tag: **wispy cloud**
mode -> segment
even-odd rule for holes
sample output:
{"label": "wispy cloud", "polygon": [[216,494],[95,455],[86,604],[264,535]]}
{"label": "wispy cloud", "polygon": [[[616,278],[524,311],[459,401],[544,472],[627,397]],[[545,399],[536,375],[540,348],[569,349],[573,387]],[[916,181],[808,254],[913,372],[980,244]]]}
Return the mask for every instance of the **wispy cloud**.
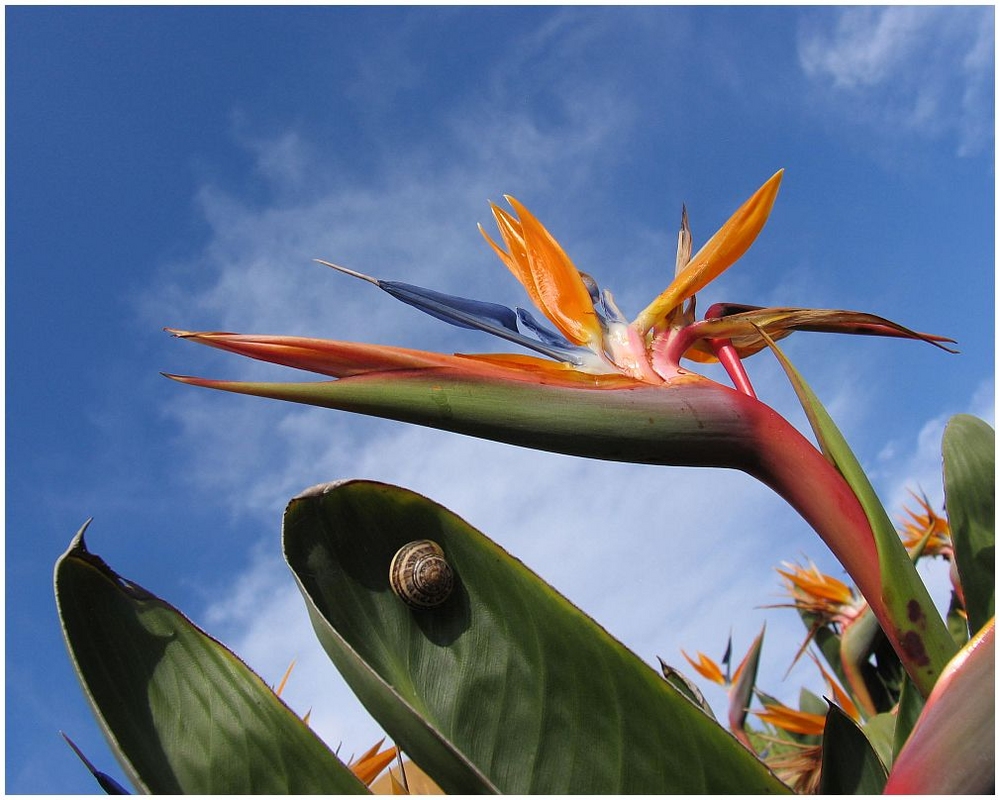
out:
{"label": "wispy cloud", "polygon": [[873,478],[879,482],[891,507],[898,508],[910,501],[909,490],[924,491],[936,507],[942,507],[944,499],[941,468],[941,443],[945,427],[952,416],[963,413],[975,416],[995,425],[995,396],[994,381],[992,377],[983,380],[974,393],[963,406],[944,409],[921,425],[914,442],[889,442],[879,455],[878,463],[873,471]]}
{"label": "wispy cloud", "polygon": [[[347,171],[330,176],[329,189],[318,191],[303,176],[331,173],[331,166],[292,130],[268,137],[248,136],[242,122],[237,138],[251,154],[274,199],[264,205],[246,202],[215,185],[204,186],[197,201],[211,232],[209,243],[192,261],[171,266],[145,304],[148,316],[180,326],[295,333],[450,350],[489,348],[490,341],[461,336],[380,294],[377,289],[309,263],[317,255],[376,274],[477,297],[523,304],[526,299],[474,230],[475,220],[487,218],[486,199],[511,188],[545,198],[585,181],[590,164],[615,134],[624,134],[629,116],[610,91],[562,80],[559,95],[535,101],[557,102],[560,123],[541,128],[515,89],[518,69],[545,70],[554,31],[533,33],[529,46],[499,68],[487,94],[449,118],[452,139],[383,154],[384,175],[361,180]],[[684,560],[702,558],[686,541],[698,520],[671,507],[649,471],[589,463],[322,410],[195,393],[172,400],[164,412],[176,422],[192,488],[271,537],[286,500],[308,485],[341,477],[366,477],[405,485],[451,507],[489,533],[626,638],[639,642],[647,659],[678,646],[666,631],[651,631],[651,617],[628,607],[636,601],[619,589],[605,592],[594,578],[613,550],[616,563],[638,562],[647,572],[632,579],[651,588],[654,606],[685,593],[708,606],[704,584],[692,581]],[[331,745],[344,740],[347,749],[366,747],[378,730],[360,709],[317,645],[292,579],[272,548],[262,549],[249,568],[228,578],[222,599],[206,608],[207,625],[268,679],[275,681],[293,657],[299,659],[286,697],[298,711],[313,707],[312,724]],[[243,377],[272,369],[177,345],[184,370]],[[653,571],[664,539],[676,538],[675,559]],[[460,480],[476,464],[476,482]],[[721,537],[725,527],[722,520],[712,536]]]}
{"label": "wispy cloud", "polygon": [[[963,406],[945,409],[923,423],[913,440],[888,442],[869,469],[869,475],[879,492],[891,517],[895,520],[902,518],[904,508],[917,509],[912,492],[926,496],[932,507],[941,513],[945,512],[941,448],[944,431],[949,420],[956,414],[971,414],[995,426],[995,392],[994,381],[991,377],[984,380]],[[947,571],[936,559],[931,561],[924,559],[918,568],[937,605],[943,611],[947,609],[952,590]]]}
{"label": "wispy cloud", "polygon": [[258,548],[249,566],[227,585],[225,594],[207,608],[199,621],[250,665],[271,687],[275,687],[292,661],[295,665],[281,697],[300,717],[309,712],[309,725],[334,749],[342,745],[340,755],[345,760],[361,752],[384,735],[341,678],[322,648],[312,628],[300,594],[287,568],[272,549]]}
{"label": "wispy cloud", "polygon": [[799,38],[799,62],[805,74],[816,83],[824,103],[831,103],[835,113],[849,124],[862,124],[868,129],[892,125],[932,139],[952,138],[961,156],[981,152],[993,138],[993,9],[988,7],[889,7],[853,7],[807,17]]}

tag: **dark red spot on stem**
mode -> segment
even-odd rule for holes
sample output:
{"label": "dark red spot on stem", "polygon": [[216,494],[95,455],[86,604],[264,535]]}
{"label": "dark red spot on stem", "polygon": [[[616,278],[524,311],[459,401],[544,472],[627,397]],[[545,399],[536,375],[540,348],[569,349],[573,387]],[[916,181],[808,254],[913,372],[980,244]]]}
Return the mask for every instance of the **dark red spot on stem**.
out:
{"label": "dark red spot on stem", "polygon": [[910,662],[918,666],[925,666],[929,664],[930,660],[926,652],[921,635],[915,631],[909,631],[904,634],[901,645]]}

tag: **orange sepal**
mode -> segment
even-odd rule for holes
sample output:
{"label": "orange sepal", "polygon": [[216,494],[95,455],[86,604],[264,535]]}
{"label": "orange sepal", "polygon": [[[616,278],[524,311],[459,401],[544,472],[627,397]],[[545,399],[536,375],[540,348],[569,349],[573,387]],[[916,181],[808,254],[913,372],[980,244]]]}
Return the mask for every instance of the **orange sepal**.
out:
{"label": "orange sepal", "polygon": [[838,706],[849,716],[856,721],[860,720],[860,712],[849,694],[842,688],[838,682],[822,665],[814,655],[810,652],[810,656],[826,681]]}
{"label": "orange sepal", "polygon": [[[465,376],[524,382],[572,388],[613,389],[639,388],[645,384],[619,373],[591,373],[580,371],[567,364],[519,354],[496,354],[452,355],[388,346],[289,336],[240,334],[223,332],[195,332],[165,329],[174,336],[251,358],[341,379],[427,370],[446,370]],[[169,374],[170,378],[184,383],[222,389],[224,382]]]}
{"label": "orange sepal", "polygon": [[601,337],[601,328],[590,294],[579,272],[563,249],[543,225],[517,200],[508,196],[507,200],[518,214],[518,219],[494,205],[490,204],[500,233],[510,252],[505,252],[480,228],[483,235],[518,280],[522,283],[533,302],[572,343],[579,345],[588,345]]}
{"label": "orange sepal", "polygon": [[825,728],[826,716],[797,710],[778,704],[765,704],[764,710],[752,712],[762,720],[788,732],[809,735],[821,735]]}
{"label": "orange sepal", "polygon": [[374,372],[439,367],[458,366],[462,363],[454,356],[404,348],[292,336],[241,334],[222,332],[191,332],[167,328],[166,331],[177,337],[256,359],[339,378],[344,378]]}
{"label": "orange sepal", "polygon": [[720,668],[714,661],[699,651],[697,662],[689,656],[686,652],[682,650],[682,654],[685,658],[698,673],[707,679],[721,685],[725,685],[726,681],[725,677]]}
{"label": "orange sepal", "polygon": [[500,354],[457,354],[457,358],[470,360],[494,367],[519,372],[537,379],[538,383],[579,388],[614,389],[639,388],[647,384],[620,373],[588,373],[575,368],[570,364],[551,361],[528,355],[499,353]]}
{"label": "orange sepal", "polygon": [[640,333],[644,333],[662,320],[674,309],[720,275],[744,254],[764,227],[774,203],[784,170],[779,170],[750,197],[691,259],[665,290],[637,317],[633,324]]}
{"label": "orange sepal", "polygon": [[[788,580],[793,597],[830,601],[837,604],[846,605],[853,603],[854,597],[852,590],[843,582],[831,576],[821,573],[816,566],[812,564],[809,568],[787,564],[788,570],[776,569],[778,573]],[[802,595],[795,592],[796,588]]]}
{"label": "orange sepal", "polygon": [[380,752],[379,751],[384,739],[378,742],[356,760],[349,765],[350,769],[359,780],[367,786],[371,784],[375,779],[397,756],[398,752],[396,747],[390,747]]}

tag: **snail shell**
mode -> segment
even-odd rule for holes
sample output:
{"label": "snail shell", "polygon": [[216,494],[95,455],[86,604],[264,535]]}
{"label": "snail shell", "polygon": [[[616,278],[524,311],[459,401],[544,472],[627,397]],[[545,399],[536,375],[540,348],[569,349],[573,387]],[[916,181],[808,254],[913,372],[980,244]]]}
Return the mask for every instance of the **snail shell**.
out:
{"label": "snail shell", "polygon": [[446,560],[442,548],[436,543],[427,539],[410,542],[399,549],[391,561],[389,572],[390,585],[397,596],[410,606],[419,609],[436,607],[444,602],[451,593],[454,583],[454,574]]}

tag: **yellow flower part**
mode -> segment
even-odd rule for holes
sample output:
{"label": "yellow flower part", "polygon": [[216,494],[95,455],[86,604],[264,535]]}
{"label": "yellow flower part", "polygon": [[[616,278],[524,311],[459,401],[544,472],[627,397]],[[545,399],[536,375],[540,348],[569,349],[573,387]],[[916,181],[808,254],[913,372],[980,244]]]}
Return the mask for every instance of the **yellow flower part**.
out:
{"label": "yellow flower part", "polygon": [[717,663],[703,653],[699,652],[697,661],[691,658],[686,652],[682,650],[682,655],[700,675],[713,682],[722,685],[726,685],[727,681],[721,669]]}
{"label": "yellow flower part", "polygon": [[826,715],[796,710],[779,703],[764,703],[764,710],[752,712],[763,721],[788,732],[809,735],[822,735],[825,727]]}
{"label": "yellow flower part", "polygon": [[907,508],[903,508],[909,518],[900,519],[901,525],[898,529],[901,538],[906,549],[919,555],[940,556],[950,559],[953,553],[950,525],[946,518],[937,514],[932,508],[926,496],[919,496],[911,490],[910,493],[919,505],[919,512]]}
{"label": "yellow flower part", "polygon": [[274,690],[276,695],[280,697],[288,681],[296,663],[296,659],[293,659],[280,680],[278,685]]}
{"label": "yellow flower part", "polygon": [[416,763],[407,760],[398,765],[390,766],[387,772],[369,786],[371,792],[376,795],[444,795],[443,791]]}
{"label": "yellow flower part", "polygon": [[[633,326],[641,333],[645,333],[668,318],[675,309],[731,266],[745,253],[764,227],[775,201],[783,174],[783,170],[779,170],[753,194],[683,267],[668,287],[636,317]],[[678,264],[683,259],[679,255]]]}
{"label": "yellow flower part", "polygon": [[352,760],[348,767],[361,782],[369,786],[378,776],[398,755],[398,749],[393,746],[380,751],[384,738],[356,759]]}
{"label": "yellow flower part", "polygon": [[811,561],[807,568],[793,563],[783,562],[782,567],[776,570],[785,580],[785,587],[792,600],[795,608],[818,616],[827,622],[845,624],[854,619],[863,607],[864,603],[856,597],[854,592],[848,585],[833,577],[822,573]]}
{"label": "yellow flower part", "polygon": [[799,794],[814,794],[818,791],[822,764],[822,745],[807,745],[788,740],[765,737],[779,745],[780,749],[776,754],[765,756],[764,761],[777,777]]}
{"label": "yellow flower part", "polygon": [[480,225],[481,233],[504,263],[523,286],[534,303],[556,326],[569,341],[576,345],[591,346],[602,338],[601,326],[590,293],[579,272],[562,248],[550,233],[525,207],[512,197],[504,196],[519,216],[514,217],[495,205],[491,206],[500,234],[508,248],[507,253],[492,240]]}

